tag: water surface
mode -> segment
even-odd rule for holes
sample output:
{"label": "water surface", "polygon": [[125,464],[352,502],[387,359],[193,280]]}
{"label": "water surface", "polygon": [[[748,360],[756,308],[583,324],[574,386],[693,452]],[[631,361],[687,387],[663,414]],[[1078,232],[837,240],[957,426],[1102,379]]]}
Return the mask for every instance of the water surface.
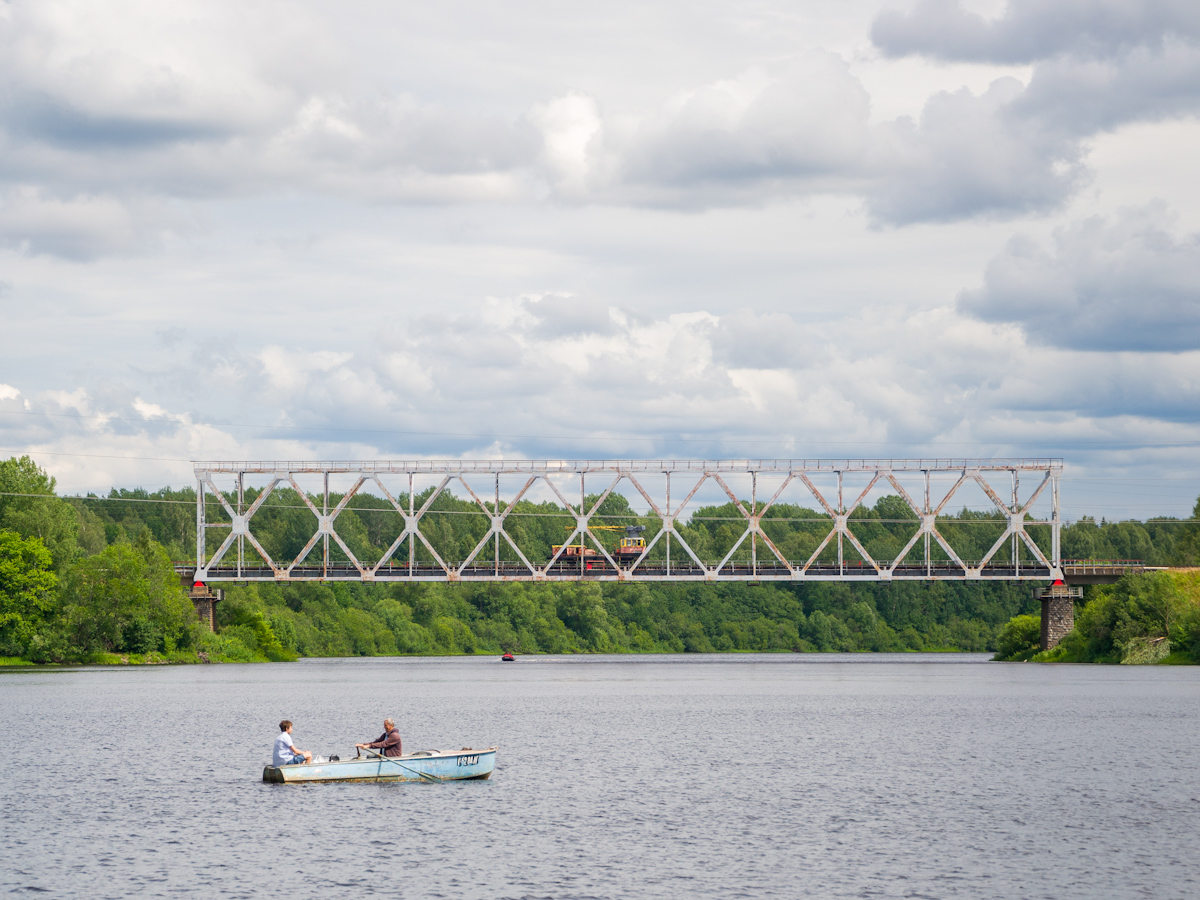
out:
{"label": "water surface", "polygon": [[[0,890],[91,897],[166,896],[285,897],[348,896],[535,898],[719,897],[1200,897],[1200,669],[996,664],[979,655],[783,655],[566,657],[306,660],[294,664],[0,671],[0,727],[8,757],[0,787]],[[449,784],[269,786],[259,780],[281,717],[294,720],[296,745],[322,753],[353,754],[353,742],[376,738],[385,715],[395,717],[407,749],[500,746],[492,781]]]}

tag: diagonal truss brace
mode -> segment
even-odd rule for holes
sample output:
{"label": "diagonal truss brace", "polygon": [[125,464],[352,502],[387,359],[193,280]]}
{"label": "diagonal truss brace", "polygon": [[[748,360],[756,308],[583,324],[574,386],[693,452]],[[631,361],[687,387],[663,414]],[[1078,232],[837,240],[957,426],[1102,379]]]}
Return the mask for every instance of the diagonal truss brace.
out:
{"label": "diagonal truss brace", "polygon": [[[982,560],[979,567],[981,570],[991,560],[1003,545],[1006,539],[1015,536],[1030,550],[1039,561],[1048,566],[1051,564],[1027,532],[1025,526],[1025,521],[1028,511],[1041,495],[1051,480],[1051,473],[1047,472],[1041,482],[1023,506],[1018,506],[1014,480],[1014,500],[1011,506],[1005,505],[978,471],[971,473],[974,479],[995,504],[999,510],[1005,513],[1007,521],[1006,529]],[[1018,562],[1014,553],[1014,565]]]}

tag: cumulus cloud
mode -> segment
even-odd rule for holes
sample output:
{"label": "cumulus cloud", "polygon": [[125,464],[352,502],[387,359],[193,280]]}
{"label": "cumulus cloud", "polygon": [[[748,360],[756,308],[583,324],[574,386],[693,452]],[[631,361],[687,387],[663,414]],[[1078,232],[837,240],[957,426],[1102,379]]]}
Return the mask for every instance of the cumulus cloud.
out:
{"label": "cumulus cloud", "polygon": [[424,103],[404,92],[365,92],[348,80],[345,51],[320,17],[302,6],[268,2],[251,9],[185,2],[168,12],[131,0],[104,7],[64,0],[36,4],[14,0],[0,24],[0,138],[7,179],[51,186],[59,192],[108,193],[131,191],[190,197],[230,196],[301,187],[365,198],[411,200],[513,199],[512,168],[529,165],[538,148],[532,130],[522,122]]}
{"label": "cumulus cloud", "polygon": [[782,196],[832,192],[861,196],[874,222],[894,226],[926,221],[954,221],[980,215],[1009,216],[1055,209],[1088,180],[1080,134],[1057,119],[1045,89],[1034,96],[1014,77],[999,78],[981,95],[965,89],[932,95],[918,119],[871,123],[869,95],[842,58],[827,52],[811,52],[781,65],[751,68],[737,77],[712,83],[674,98],[659,111],[625,127],[609,127],[595,118],[595,106],[573,97],[569,108],[588,111],[587,139],[573,142],[572,175],[554,182],[565,185],[559,199],[690,208],[761,203]]}
{"label": "cumulus cloud", "polygon": [[373,203],[539,202],[701,208],[763,204],[779,197],[833,192],[861,197],[875,222],[889,225],[1042,212],[1058,207],[1086,182],[1085,139],[1132,120],[1187,115],[1200,101],[1200,50],[1191,6],[1165,3],[1013,3],[1001,19],[988,22],[950,2],[923,3],[910,13],[881,13],[872,35],[885,54],[1037,62],[1029,85],[1004,77],[980,94],[962,90],[934,94],[917,120],[872,121],[870,95],[846,58],[820,49],[736,70],[641,109],[605,110],[602,98],[576,89],[514,99],[504,112],[421,96],[417,83],[375,87],[354,73],[349,48],[313,8],[267,5],[239,13],[236,27],[221,4],[193,4],[168,15],[131,0],[114,11],[65,0],[33,4],[17,0],[0,24],[0,148],[7,162],[0,180],[0,241],[30,251],[83,259],[148,246],[178,224],[161,212],[175,201],[294,193],[328,195]]}
{"label": "cumulus cloud", "polygon": [[640,188],[719,188],[736,192],[765,181],[777,184],[795,179],[825,181],[841,176],[861,177],[872,140],[868,130],[869,98],[860,81],[851,74],[843,58],[829,52],[813,51],[774,68],[754,67],[734,78],[721,80],[676,97],[659,114],[648,117],[618,147],[623,182]]}
{"label": "cumulus cloud", "polygon": [[998,79],[979,97],[965,89],[931,97],[917,122],[903,120],[882,129],[882,144],[890,151],[881,162],[887,176],[878,178],[868,196],[868,206],[878,220],[896,225],[920,221],[954,221],[977,215],[1009,215],[1053,209],[1065,201],[1086,178],[1081,146],[1075,136],[1064,134],[1055,122],[1022,114],[1020,108],[1026,89],[1014,78]]}
{"label": "cumulus cloud", "polygon": [[1093,57],[1118,55],[1136,46],[1159,48],[1170,38],[1200,39],[1200,7],[1187,0],[1009,0],[1002,15],[992,20],[965,8],[961,0],[921,0],[910,11],[884,10],[875,19],[870,34],[875,45],[891,56],[921,54],[943,60],[1002,63],[1030,63],[1061,54]]}
{"label": "cumulus cloud", "polygon": [[551,184],[559,197],[567,199],[586,198],[595,185],[596,180],[603,177],[603,157],[598,150],[603,128],[602,118],[595,99],[579,93],[571,93],[545,103],[535,104],[527,117],[541,137],[541,161]]}
{"label": "cumulus cloud", "polygon": [[1200,108],[1200,44],[1170,38],[1157,47],[1139,45],[1128,49],[1115,57],[1052,57],[1035,66],[1027,91],[1013,103],[1014,116],[1037,122],[1071,136],[1086,136],[1114,129],[1130,122],[1157,121],[1173,117],[1194,115]]}
{"label": "cumulus cloud", "polygon": [[[143,146],[226,137],[271,128],[286,120],[297,99],[297,88],[335,76],[322,51],[330,43],[311,16],[301,7],[269,2],[237,10],[237,26],[221,6],[182,0],[165,16],[135,0],[122,0],[103,6],[72,0],[57,0],[47,3],[11,0],[0,24],[0,75],[5,83],[6,123],[11,130],[55,144],[127,151]],[[304,48],[304,65],[279,65],[280,59]]]}
{"label": "cumulus cloud", "polygon": [[77,260],[86,260],[105,255],[130,253],[157,244],[166,234],[190,231],[192,226],[187,217],[166,207],[163,202],[139,197],[122,197],[109,193],[56,196],[33,185],[18,185],[6,191],[0,190],[0,244],[35,254],[46,254]]}
{"label": "cumulus cloud", "polygon": [[1184,0],[1063,0],[1059,2],[1011,0],[1000,18],[990,21],[964,8],[960,0],[923,0],[909,12],[885,10],[875,19],[870,36],[877,47],[890,57],[918,55],[938,60],[1010,64],[1035,63],[1028,90],[1012,101],[1010,121],[1036,120],[1065,135],[1086,136],[1131,122],[1197,113],[1200,108],[1200,6]]}
{"label": "cumulus cloud", "polygon": [[943,307],[919,313],[881,306],[844,319],[817,323],[782,314],[684,312],[648,318],[601,305],[608,325],[547,329],[538,308],[549,301],[566,311],[577,297],[532,295],[491,300],[453,315],[432,316],[352,350],[322,351],[282,343],[251,351],[225,374],[190,365],[188,375],[222,401],[207,417],[183,411],[169,392],[144,393],[130,380],[124,391],[81,387],[23,395],[17,386],[0,387],[0,445],[47,455],[65,489],[106,489],[109,484],[186,484],[190,479],[189,458],[356,458],[486,456],[557,458],[600,453],[619,457],[712,456],[1030,455],[1063,441],[1077,468],[1127,451],[1079,448],[1076,442],[1180,443],[1200,439],[1193,411],[1200,400],[1200,352],[1092,354],[1034,344],[1010,321],[987,322]]}
{"label": "cumulus cloud", "polygon": [[1174,236],[1171,216],[1161,203],[1140,209],[1126,210],[1114,218],[1094,217],[1056,229],[1049,247],[1020,234],[1011,240],[1003,251],[987,265],[982,287],[963,291],[958,297],[959,310],[986,321],[1018,324],[1035,344],[1099,351],[1186,351],[1200,349],[1200,235]]}

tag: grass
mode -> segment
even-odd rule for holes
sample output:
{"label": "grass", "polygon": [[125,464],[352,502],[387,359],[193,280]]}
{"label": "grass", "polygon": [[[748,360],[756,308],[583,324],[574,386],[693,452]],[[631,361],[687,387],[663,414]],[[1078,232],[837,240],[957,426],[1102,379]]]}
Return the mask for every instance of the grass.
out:
{"label": "grass", "polygon": [[1180,650],[1176,650],[1157,662],[1156,665],[1190,665],[1195,666],[1197,662],[1188,651]]}

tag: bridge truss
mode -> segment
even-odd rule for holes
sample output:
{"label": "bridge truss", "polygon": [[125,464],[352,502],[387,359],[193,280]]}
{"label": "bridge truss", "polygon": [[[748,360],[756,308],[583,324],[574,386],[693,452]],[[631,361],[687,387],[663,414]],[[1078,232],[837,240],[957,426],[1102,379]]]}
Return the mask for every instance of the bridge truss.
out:
{"label": "bridge truss", "polygon": [[[195,462],[197,482],[197,581],[526,582],[599,581],[1045,580],[1061,578],[1059,495],[1061,459],[913,460],[445,460],[334,462]],[[882,492],[902,499],[907,516],[908,542],[888,559],[874,557],[859,536],[878,523],[862,516],[866,500]],[[975,560],[957,549],[947,510],[969,487],[992,508],[981,516],[999,537]],[[272,500],[307,509],[311,531],[301,551],[279,560],[268,551],[261,524],[269,515]],[[339,519],[370,495],[396,526],[379,540],[389,545],[372,559],[339,529]],[[646,537],[619,551],[597,533],[617,526],[603,524],[605,500],[621,495],[642,505]],[[444,508],[451,501],[468,506],[476,524],[472,549],[451,559],[431,520],[452,514]],[[720,524],[740,531],[728,548],[701,547],[691,510],[706,496],[733,510]],[[789,527],[782,500],[800,492],[818,518],[798,519],[824,537],[798,554],[781,537]],[[522,527],[522,516],[547,515],[559,515],[563,543],[542,542],[539,556]],[[349,486],[330,493],[331,477]],[[798,505],[785,506],[794,519]]]}

